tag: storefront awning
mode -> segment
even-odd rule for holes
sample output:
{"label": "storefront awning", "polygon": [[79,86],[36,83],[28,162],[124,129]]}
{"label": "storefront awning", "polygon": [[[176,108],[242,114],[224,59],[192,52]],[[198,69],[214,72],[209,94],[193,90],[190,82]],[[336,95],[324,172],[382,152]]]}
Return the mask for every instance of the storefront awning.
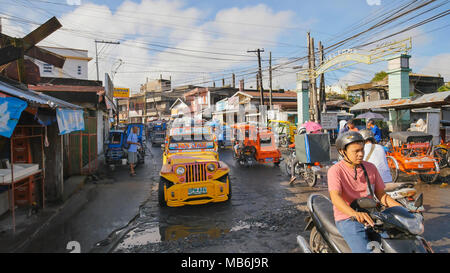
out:
{"label": "storefront awning", "polygon": [[4,93],[9,95],[15,97],[19,98],[28,102],[28,104],[48,107],[51,108],[57,108],[78,109],[82,109],[80,106],[72,104],[62,100],[37,92],[27,88],[20,88],[16,86],[0,80],[0,93]]}

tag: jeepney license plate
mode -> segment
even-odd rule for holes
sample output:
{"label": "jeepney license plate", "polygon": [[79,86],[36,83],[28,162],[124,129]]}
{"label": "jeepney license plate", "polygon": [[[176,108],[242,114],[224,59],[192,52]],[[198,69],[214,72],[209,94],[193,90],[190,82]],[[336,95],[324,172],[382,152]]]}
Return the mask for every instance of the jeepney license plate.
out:
{"label": "jeepney license plate", "polygon": [[198,188],[189,188],[188,191],[188,195],[190,196],[195,195],[199,195],[206,194],[207,192],[207,187],[202,187]]}
{"label": "jeepney license plate", "polygon": [[273,162],[273,158],[266,158],[266,162],[270,162],[268,163]]}

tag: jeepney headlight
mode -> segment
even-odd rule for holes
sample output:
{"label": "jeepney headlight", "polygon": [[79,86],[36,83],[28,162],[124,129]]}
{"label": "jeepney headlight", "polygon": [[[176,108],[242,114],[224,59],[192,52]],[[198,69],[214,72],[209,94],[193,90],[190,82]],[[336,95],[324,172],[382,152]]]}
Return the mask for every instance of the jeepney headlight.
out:
{"label": "jeepney headlight", "polygon": [[179,175],[183,175],[185,172],[185,168],[181,166],[180,166],[176,168],[176,174]]}
{"label": "jeepney headlight", "polygon": [[207,166],[207,170],[210,172],[214,172],[216,169],[216,165],[214,164],[208,164]]}

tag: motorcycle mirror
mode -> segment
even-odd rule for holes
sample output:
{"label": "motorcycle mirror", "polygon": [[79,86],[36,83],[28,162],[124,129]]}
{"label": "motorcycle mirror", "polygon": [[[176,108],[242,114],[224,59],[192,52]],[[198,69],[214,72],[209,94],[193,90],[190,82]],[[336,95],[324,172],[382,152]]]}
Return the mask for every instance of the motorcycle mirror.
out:
{"label": "motorcycle mirror", "polygon": [[414,206],[417,208],[421,207],[423,204],[423,193],[420,193],[416,200],[415,199]]}
{"label": "motorcycle mirror", "polygon": [[376,201],[370,198],[366,197],[356,200],[359,206],[360,207],[366,209],[371,208],[375,208],[377,205]]}

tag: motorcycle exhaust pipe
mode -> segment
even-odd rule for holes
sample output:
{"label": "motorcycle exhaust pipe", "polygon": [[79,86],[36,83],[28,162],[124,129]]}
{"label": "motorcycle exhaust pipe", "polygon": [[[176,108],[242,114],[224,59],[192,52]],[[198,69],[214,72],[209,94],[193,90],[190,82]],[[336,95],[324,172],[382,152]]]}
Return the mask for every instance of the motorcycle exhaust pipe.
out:
{"label": "motorcycle exhaust pipe", "polygon": [[308,243],[303,236],[299,235],[297,237],[297,241],[299,245],[301,254],[302,253],[312,253],[311,249],[310,248]]}

